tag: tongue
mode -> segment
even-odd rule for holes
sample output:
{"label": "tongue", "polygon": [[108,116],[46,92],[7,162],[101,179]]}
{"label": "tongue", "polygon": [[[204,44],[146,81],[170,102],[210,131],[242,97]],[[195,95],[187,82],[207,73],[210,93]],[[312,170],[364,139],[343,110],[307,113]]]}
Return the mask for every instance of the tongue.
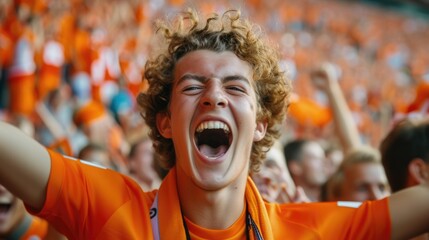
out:
{"label": "tongue", "polygon": [[205,144],[204,144],[199,147],[201,153],[208,157],[213,158],[219,157],[223,155],[227,150],[227,146],[225,145],[221,145],[215,148]]}

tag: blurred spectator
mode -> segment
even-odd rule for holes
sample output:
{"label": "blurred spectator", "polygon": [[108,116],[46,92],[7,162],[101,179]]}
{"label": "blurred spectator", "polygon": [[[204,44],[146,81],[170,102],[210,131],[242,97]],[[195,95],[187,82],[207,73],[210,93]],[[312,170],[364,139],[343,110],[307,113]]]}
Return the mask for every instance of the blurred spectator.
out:
{"label": "blurred spectator", "polygon": [[125,157],[128,152],[129,144],[125,141],[122,129],[118,125],[105,107],[100,103],[94,101],[90,101],[81,106],[75,113],[73,118],[75,123],[83,132],[88,139],[89,143],[97,144],[107,149],[114,163],[120,172],[126,171],[126,162]]}
{"label": "blurred spectator", "polygon": [[296,187],[294,183],[287,167],[285,158],[281,148],[281,143],[277,142],[267,153],[266,159],[261,166],[259,172],[252,172],[251,176],[262,196],[266,201],[279,203],[298,202],[307,202],[309,201],[301,187]]}
{"label": "blurred spectator", "polygon": [[311,201],[320,201],[320,196],[321,188],[328,178],[326,166],[325,154],[323,149],[318,142],[311,140],[300,139],[298,140],[294,140],[286,144],[283,149],[284,154],[287,160],[287,165],[293,180],[297,186],[302,187],[305,193]]}
{"label": "blurred spectator", "polygon": [[323,201],[357,201],[361,202],[369,200],[374,200],[381,199],[390,195],[390,189],[381,161],[380,154],[377,149],[366,146],[362,146],[349,152],[346,156],[341,166],[331,177],[327,182],[324,191],[325,191],[322,198]]}
{"label": "blurred spectator", "polygon": [[[425,183],[429,183],[429,119],[427,117],[414,119],[412,118],[406,119],[396,125],[383,140],[380,147],[383,165],[393,192],[396,192],[406,188]],[[413,239],[414,240],[422,240],[429,239],[429,232]]]}
{"label": "blurred spectator", "polygon": [[133,144],[130,150],[128,158],[129,169],[129,173],[140,185],[144,191],[150,191],[158,188],[162,180],[160,175],[157,171],[157,168],[155,160],[155,152],[154,152],[151,139],[147,135],[145,138],[141,139]]}
{"label": "blurred spectator", "polygon": [[397,124],[384,139],[380,148],[382,156],[383,165],[385,168],[387,177],[394,193],[404,188],[427,182],[429,181],[429,119],[426,117],[422,119],[407,119]]}
{"label": "blurred spectator", "polygon": [[116,168],[111,160],[107,150],[103,147],[94,143],[89,143],[89,144],[82,148],[79,153],[78,156],[79,159],[95,163],[110,169],[116,169]]}

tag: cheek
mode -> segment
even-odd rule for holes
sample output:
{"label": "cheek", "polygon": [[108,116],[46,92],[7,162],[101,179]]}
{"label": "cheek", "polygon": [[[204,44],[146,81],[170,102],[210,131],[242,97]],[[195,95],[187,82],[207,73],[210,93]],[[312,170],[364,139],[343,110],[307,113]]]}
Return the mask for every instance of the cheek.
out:
{"label": "cheek", "polygon": [[[192,117],[195,113],[197,104],[195,101],[187,100],[178,100],[173,104],[169,106],[169,111],[171,119],[171,121],[176,123],[183,124],[183,121],[187,119],[191,119]],[[183,129],[183,127],[179,126],[178,127],[178,128]],[[179,124],[172,124],[173,126]]]}
{"label": "cheek", "polygon": [[240,122],[250,122],[254,124],[256,124],[256,118],[257,116],[255,104],[249,99],[245,99],[247,100],[242,100],[235,103],[234,110],[237,114],[237,116],[243,116]]}

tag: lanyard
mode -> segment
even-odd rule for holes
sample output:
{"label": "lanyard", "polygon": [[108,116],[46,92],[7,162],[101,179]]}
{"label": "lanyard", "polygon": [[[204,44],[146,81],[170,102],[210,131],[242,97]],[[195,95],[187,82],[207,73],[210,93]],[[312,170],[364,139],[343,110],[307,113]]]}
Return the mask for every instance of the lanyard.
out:
{"label": "lanyard", "polygon": [[[150,214],[152,229],[154,240],[160,240],[159,226],[158,217],[158,194],[156,194],[154,201],[150,209]],[[250,240],[249,231],[251,227],[252,229],[256,240],[263,240],[262,234],[260,232],[257,225],[254,221],[250,214],[247,210],[247,206],[246,209],[246,239]],[[189,232],[185,221],[182,214],[182,218],[187,240],[191,240]]]}

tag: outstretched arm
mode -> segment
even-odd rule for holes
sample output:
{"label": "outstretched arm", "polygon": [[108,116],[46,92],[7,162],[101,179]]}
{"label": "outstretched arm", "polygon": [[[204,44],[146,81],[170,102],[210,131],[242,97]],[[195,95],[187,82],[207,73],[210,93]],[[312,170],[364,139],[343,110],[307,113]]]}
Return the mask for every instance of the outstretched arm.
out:
{"label": "outstretched arm", "polygon": [[391,228],[392,234],[392,239],[408,239],[429,231],[429,182],[424,184],[409,188],[394,194],[389,197],[389,207],[392,224]]}
{"label": "outstretched arm", "polygon": [[40,210],[44,204],[45,198],[46,187],[50,172],[51,163],[50,162],[50,157],[46,149],[41,145],[30,137],[26,135],[18,129],[4,122],[0,122],[0,184],[4,185],[8,190],[21,199],[35,210]]}
{"label": "outstretched arm", "polygon": [[343,93],[338,81],[339,76],[334,66],[330,63],[324,63],[319,68],[314,70],[311,74],[312,81],[315,86],[316,87],[326,93],[327,97],[328,97],[334,120],[334,124],[342,145],[344,153],[361,145],[359,134],[356,124]]}

